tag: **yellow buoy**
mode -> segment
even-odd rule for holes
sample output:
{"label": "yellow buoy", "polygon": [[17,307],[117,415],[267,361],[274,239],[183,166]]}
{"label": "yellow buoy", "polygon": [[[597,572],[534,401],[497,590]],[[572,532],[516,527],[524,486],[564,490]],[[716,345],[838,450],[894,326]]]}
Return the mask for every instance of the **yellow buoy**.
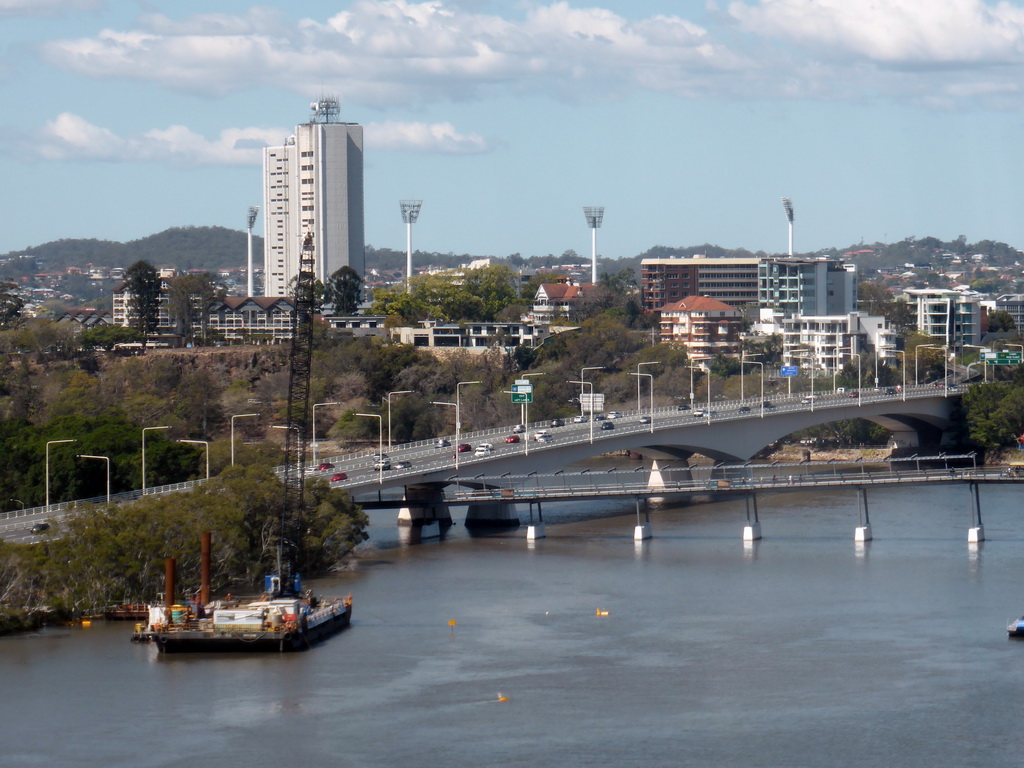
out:
{"label": "yellow buoy", "polygon": [[598,608],[596,611],[595,615],[598,616],[607,616],[609,615],[609,611]]}
{"label": "yellow buoy", "polygon": [[81,622],[81,626],[85,628],[91,627],[91,620],[85,619],[84,618]]}
{"label": "yellow buoy", "polygon": [[510,699],[499,692],[498,695],[498,701],[501,702],[506,702]]}

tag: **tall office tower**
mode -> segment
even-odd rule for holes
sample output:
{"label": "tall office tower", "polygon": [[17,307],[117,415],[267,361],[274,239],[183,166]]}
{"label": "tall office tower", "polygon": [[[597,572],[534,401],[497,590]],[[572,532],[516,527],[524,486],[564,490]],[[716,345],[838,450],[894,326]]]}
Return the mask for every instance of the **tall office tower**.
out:
{"label": "tall office tower", "polygon": [[324,282],[342,266],[349,266],[362,276],[365,271],[363,187],[363,129],[359,124],[340,122],[338,100],[324,97],[311,105],[312,115],[307,123],[296,126],[295,135],[289,137],[284,145],[264,148],[264,296],[289,296],[297,274],[304,235],[312,232],[316,256],[314,268],[316,278]]}

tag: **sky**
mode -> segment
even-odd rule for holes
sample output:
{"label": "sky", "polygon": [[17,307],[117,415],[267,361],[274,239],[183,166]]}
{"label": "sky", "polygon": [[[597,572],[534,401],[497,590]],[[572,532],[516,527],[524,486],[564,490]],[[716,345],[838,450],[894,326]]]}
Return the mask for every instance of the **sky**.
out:
{"label": "sky", "polygon": [[596,250],[606,258],[631,257],[657,246],[716,245],[782,254],[788,248],[788,225],[780,198],[793,200],[796,252],[921,237],[993,239],[1024,249],[1024,0],[575,0],[552,2],[489,0],[270,0],[261,4],[230,0],[0,0],[0,254],[68,237],[131,241],[171,227],[217,225],[244,231],[248,206],[262,205],[261,146],[282,144],[322,95],[340,99],[342,120],[365,126],[365,239],[372,246],[406,250],[399,200],[424,201],[412,234],[415,250],[486,256],[561,254],[571,249],[589,258],[592,238],[582,207],[605,207]]}

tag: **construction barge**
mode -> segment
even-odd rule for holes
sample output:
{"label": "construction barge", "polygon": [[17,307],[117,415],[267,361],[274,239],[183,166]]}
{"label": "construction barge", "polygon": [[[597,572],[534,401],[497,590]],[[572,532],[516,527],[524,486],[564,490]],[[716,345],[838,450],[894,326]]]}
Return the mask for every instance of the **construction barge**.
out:
{"label": "construction barge", "polygon": [[301,597],[264,597],[244,602],[217,602],[208,615],[201,605],[150,606],[148,623],[137,625],[131,641],[155,644],[160,653],[211,652],[282,652],[301,651],[347,627],[351,620],[352,598],[317,598],[308,593]]}

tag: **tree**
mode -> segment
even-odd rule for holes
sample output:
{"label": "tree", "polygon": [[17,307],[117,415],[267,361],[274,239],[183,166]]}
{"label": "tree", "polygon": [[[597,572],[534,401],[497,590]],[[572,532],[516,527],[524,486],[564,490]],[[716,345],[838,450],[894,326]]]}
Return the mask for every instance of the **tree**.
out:
{"label": "tree", "polygon": [[170,280],[168,291],[168,312],[171,317],[180,323],[183,336],[189,341],[193,341],[197,324],[203,331],[202,337],[205,342],[205,328],[208,323],[210,307],[214,301],[224,296],[226,291],[223,285],[218,282],[212,273],[181,275]]}
{"label": "tree", "polygon": [[325,303],[333,304],[335,314],[344,315],[350,315],[356,313],[362,298],[362,279],[356,270],[347,265],[332,273],[324,287],[323,299]]}
{"label": "tree", "polygon": [[988,330],[991,332],[1010,332],[1016,330],[1016,324],[1011,314],[1005,310],[995,310],[988,313]]}
{"label": "tree", "polygon": [[156,331],[158,320],[159,299],[161,290],[161,281],[155,268],[147,262],[139,260],[126,269],[124,288],[127,295],[127,305],[128,325],[142,333],[147,335]]}
{"label": "tree", "polygon": [[0,282],[0,327],[8,327],[16,323],[21,318],[21,312],[24,306],[24,302],[17,292],[18,286],[12,282]]}
{"label": "tree", "polygon": [[98,347],[109,352],[118,344],[139,342],[144,341],[144,335],[136,329],[122,326],[106,325],[86,329],[79,334],[78,340],[82,347],[86,349]]}

